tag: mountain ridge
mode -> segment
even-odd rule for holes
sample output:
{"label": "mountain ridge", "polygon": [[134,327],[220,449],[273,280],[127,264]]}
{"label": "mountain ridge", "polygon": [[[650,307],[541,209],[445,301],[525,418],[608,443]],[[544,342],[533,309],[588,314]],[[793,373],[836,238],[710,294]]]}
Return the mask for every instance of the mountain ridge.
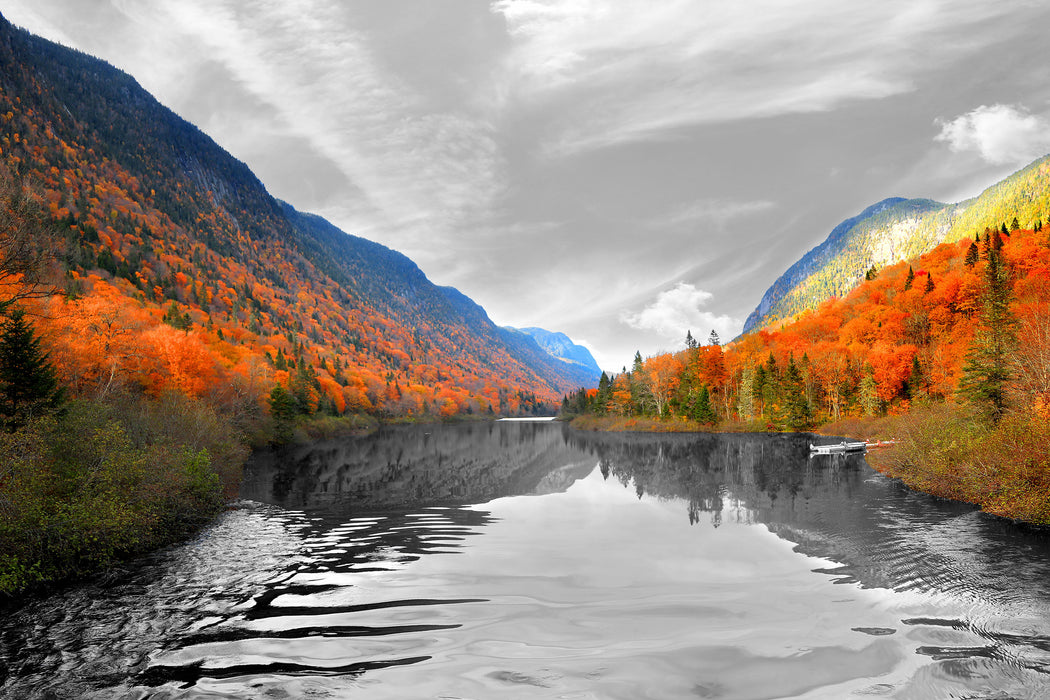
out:
{"label": "mountain ridge", "polygon": [[592,372],[594,381],[598,380],[602,371],[588,349],[573,342],[571,338],[564,333],[551,331],[537,327],[516,328],[505,327],[509,330],[524,334],[531,337],[550,355],[568,363],[584,367]]}
{"label": "mountain ridge", "polygon": [[[0,17],[0,160],[13,178],[35,190],[42,212],[57,233],[60,272],[64,275],[70,314],[85,312],[74,300],[105,295],[111,305],[134,307],[137,327],[127,332],[145,339],[158,324],[178,325],[200,347],[209,383],[235,381],[237,374],[251,376],[256,400],[263,402],[257,374],[268,384],[292,382],[294,372],[306,371],[316,406],[400,415],[411,414],[529,410],[587,382],[586,375],[551,357],[531,339],[511,336],[494,324],[482,308],[456,290],[435,286],[411,259],[378,243],[345,233],[319,216],[304,213],[273,197],[253,172],[200,130],[159,103],[131,77],[101,60],[34,36]],[[179,380],[180,372],[144,368],[142,359],[122,365],[125,381],[155,392]],[[102,372],[98,358],[72,357],[67,371],[83,384]],[[290,370],[274,360],[279,356],[293,359]]]}
{"label": "mountain ridge", "polygon": [[987,188],[975,197],[955,203],[943,203],[927,199],[887,198],[838,224],[825,239],[798,259],[764,292],[759,303],[745,321],[743,333],[748,333],[775,321],[788,319],[803,311],[814,309],[830,297],[843,297],[862,280],[867,270],[918,257],[945,242],[954,242],[968,236],[983,235],[985,229],[1009,225],[1013,217],[1019,217],[1020,225],[1030,227],[1045,219],[1050,208],[1050,156],[1044,156]]}

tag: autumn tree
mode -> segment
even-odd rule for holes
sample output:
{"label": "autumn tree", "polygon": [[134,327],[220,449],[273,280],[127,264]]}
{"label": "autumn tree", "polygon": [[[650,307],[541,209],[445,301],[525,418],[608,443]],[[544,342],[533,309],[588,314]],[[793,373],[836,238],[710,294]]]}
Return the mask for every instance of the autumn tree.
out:
{"label": "autumn tree", "polygon": [[52,229],[43,217],[40,204],[34,201],[28,192],[6,171],[0,170],[0,315],[24,299],[47,296],[55,291],[51,285],[47,284],[48,266],[54,255],[54,238]]}
{"label": "autumn tree", "polygon": [[663,416],[675,392],[679,385],[684,365],[674,354],[664,354],[647,359],[643,365],[642,376],[642,381],[653,404],[654,409],[657,416]]}
{"label": "autumn tree", "polygon": [[749,363],[742,369],[737,397],[737,410],[741,419],[747,421],[751,420],[754,415],[755,405],[755,397],[754,386],[756,370],[753,364]]}

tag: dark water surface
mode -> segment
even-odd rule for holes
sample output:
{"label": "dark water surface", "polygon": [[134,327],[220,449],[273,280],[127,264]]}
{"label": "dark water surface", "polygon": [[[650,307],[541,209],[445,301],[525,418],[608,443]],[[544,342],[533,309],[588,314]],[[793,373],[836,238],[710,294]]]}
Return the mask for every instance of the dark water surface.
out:
{"label": "dark water surface", "polygon": [[454,426],[388,427],[375,436],[325,443],[282,454],[257,455],[243,487],[243,502],[193,542],[136,562],[122,570],[4,614],[0,634],[0,697],[9,698],[891,698],[1050,698],[1050,536],[984,516],[970,508],[914,494],[873,472],[859,456],[809,456],[806,436],[593,435],[546,423],[500,423]]}

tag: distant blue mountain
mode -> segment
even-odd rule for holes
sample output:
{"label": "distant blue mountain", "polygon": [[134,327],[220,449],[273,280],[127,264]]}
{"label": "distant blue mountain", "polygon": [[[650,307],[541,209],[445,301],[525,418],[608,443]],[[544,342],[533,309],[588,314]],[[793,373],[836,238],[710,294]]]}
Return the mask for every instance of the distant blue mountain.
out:
{"label": "distant blue mountain", "polygon": [[587,371],[588,375],[592,375],[595,384],[600,376],[602,371],[588,349],[575,343],[563,333],[550,331],[536,327],[516,329],[506,326],[507,330],[523,334],[529,336],[544,350],[551,356]]}

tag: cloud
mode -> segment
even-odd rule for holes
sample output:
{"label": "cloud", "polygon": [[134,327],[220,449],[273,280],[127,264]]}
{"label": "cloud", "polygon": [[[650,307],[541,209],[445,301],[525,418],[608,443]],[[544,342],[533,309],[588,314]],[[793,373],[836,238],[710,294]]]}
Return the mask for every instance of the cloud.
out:
{"label": "cloud", "polygon": [[738,334],[742,327],[742,322],[727,315],[719,315],[700,309],[713,298],[712,294],[687,283],[679,282],[674,288],[660,293],[652,303],[635,313],[624,311],[620,317],[620,321],[635,329],[655,332],[666,340],[683,343],[688,330],[699,340],[705,340],[710,330],[716,330],[722,338],[727,340]]}
{"label": "cloud", "polygon": [[774,202],[767,200],[744,201],[736,200],[702,199],[682,204],[663,216],[647,222],[653,227],[667,227],[694,226],[699,222],[721,229],[736,219],[766,211],[776,206]]}
{"label": "cloud", "polygon": [[975,152],[988,163],[999,165],[1015,165],[1027,163],[1050,152],[1050,121],[1043,115],[1032,114],[1022,106],[995,104],[990,106],[982,105],[967,113],[950,120],[938,119],[935,123],[941,128],[934,140],[946,143],[953,152]]}
{"label": "cloud", "polygon": [[973,0],[949,3],[939,0],[888,0],[878,3],[842,3],[837,0],[802,0],[790,4],[777,0],[742,0],[731,3],[697,3],[692,0],[668,0],[657,4],[643,0],[495,0],[490,8],[504,17],[513,45],[506,61],[508,92],[527,102],[558,105],[565,116],[551,124],[544,152],[553,158],[625,143],[675,137],[675,131],[696,125],[831,110],[846,102],[882,98],[915,90],[918,77],[996,39],[999,30],[994,20],[1008,17],[1019,8]]}

